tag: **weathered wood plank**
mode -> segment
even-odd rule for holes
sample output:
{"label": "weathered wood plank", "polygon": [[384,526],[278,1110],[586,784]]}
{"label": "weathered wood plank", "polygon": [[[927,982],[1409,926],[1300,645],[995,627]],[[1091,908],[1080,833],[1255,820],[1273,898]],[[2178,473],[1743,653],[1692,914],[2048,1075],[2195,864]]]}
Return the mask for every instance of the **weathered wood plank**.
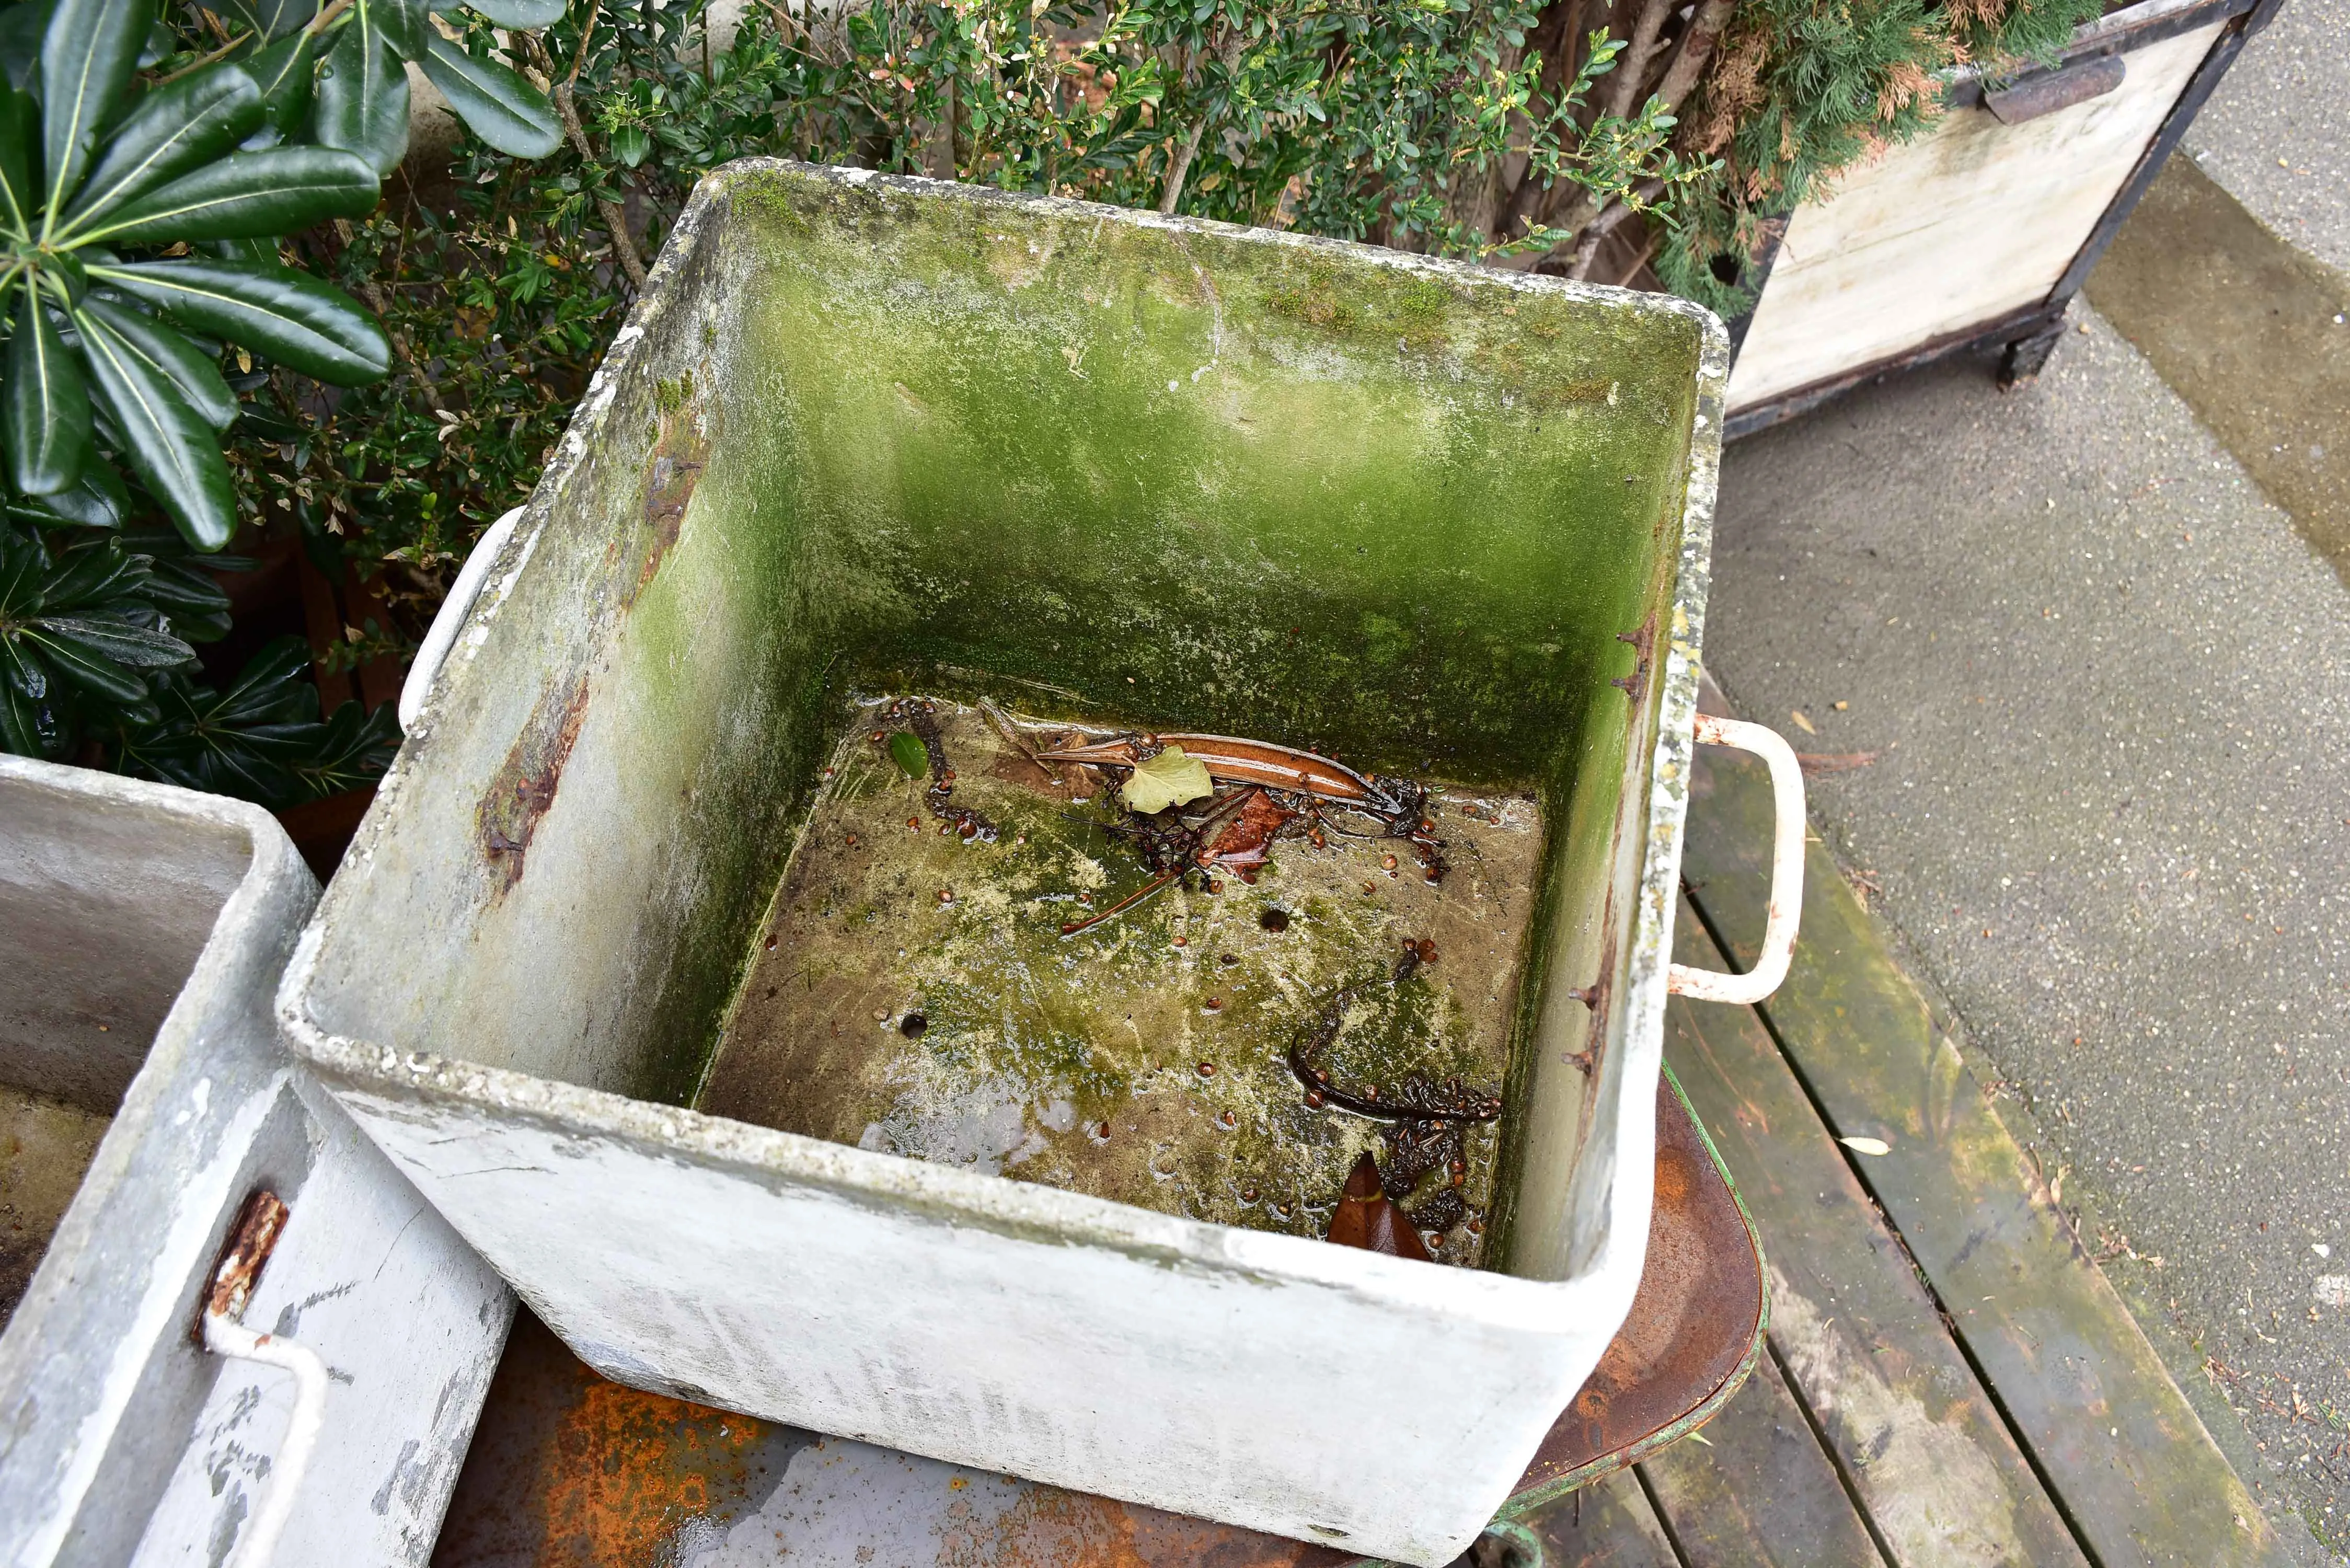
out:
{"label": "weathered wood plank", "polygon": [[2017,125],[2002,124],[1981,107],[1957,108],[1924,135],[1844,172],[1822,196],[1799,207],[1783,241],[1733,370],[1727,401],[1732,412],[1981,323],[2044,298],[2064,272],[2136,166],[2221,28],[2216,20],[2206,27],[2128,52],[2124,82],[2112,92]]}
{"label": "weathered wood plank", "polygon": [[[2199,1568],[2290,1562],[2272,1526],[2222,1456],[2109,1283],[2076,1244],[2045,1189],[1908,977],[1896,965],[1824,846],[1808,854],[1802,935],[1788,980],[1761,1010],[1837,1136],[1874,1136],[1892,1146],[1885,1157],[1859,1157],[1856,1168],[1950,1313],[1966,1347],[2102,1568],[2174,1563]],[[1684,872],[1697,904],[1741,963],[1751,963],[1761,929],[1772,810],[1762,768],[1703,747],[1694,776]]]}
{"label": "weathered wood plank", "polygon": [[1683,1568],[1633,1473],[1625,1469],[1568,1495],[1522,1522],[1541,1539],[1545,1552],[1542,1568]]}
{"label": "weathered wood plank", "polygon": [[[1716,1144],[1763,1237],[1771,1286],[1771,1339],[1796,1395],[1810,1410],[1894,1562],[1902,1567],[2086,1568],[2086,1561],[1959,1351],[1898,1241],[1857,1182],[1778,1050],[1751,1009],[1676,1000],[1668,1008],[1666,1058]],[[1724,967],[1720,953],[1685,905],[1675,944],[1679,961],[1711,969]]]}
{"label": "weathered wood plank", "polygon": [[1773,1361],[1766,1355],[1743,1388],[1699,1435],[1665,1449],[1640,1466],[1680,1557],[1691,1568],[1869,1568],[1883,1561]]}

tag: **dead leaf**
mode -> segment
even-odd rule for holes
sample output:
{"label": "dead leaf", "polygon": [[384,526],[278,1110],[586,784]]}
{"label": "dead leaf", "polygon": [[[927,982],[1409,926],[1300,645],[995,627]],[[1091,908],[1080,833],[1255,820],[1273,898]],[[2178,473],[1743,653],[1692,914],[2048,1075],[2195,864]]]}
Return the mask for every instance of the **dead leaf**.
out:
{"label": "dead leaf", "polygon": [[1792,721],[1807,734],[1816,734],[1817,731],[1813,723],[1802,711],[1798,710],[1791,712]]}
{"label": "dead leaf", "polygon": [[1838,1142],[1860,1154],[1879,1157],[1889,1155],[1891,1146],[1883,1139],[1866,1136],[1840,1137]]}
{"label": "dead leaf", "polygon": [[1155,756],[1135,766],[1120,791],[1121,798],[1129,810],[1147,815],[1212,794],[1212,783],[1204,763],[1187,755],[1180,746],[1169,745]]}

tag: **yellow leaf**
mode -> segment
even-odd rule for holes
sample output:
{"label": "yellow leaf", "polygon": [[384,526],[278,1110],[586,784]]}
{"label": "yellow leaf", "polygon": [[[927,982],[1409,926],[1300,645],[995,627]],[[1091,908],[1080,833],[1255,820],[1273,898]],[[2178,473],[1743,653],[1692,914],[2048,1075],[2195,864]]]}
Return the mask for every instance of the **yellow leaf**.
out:
{"label": "yellow leaf", "polygon": [[1890,1146],[1885,1140],[1872,1137],[1863,1136],[1842,1137],[1838,1142],[1860,1154],[1881,1157],[1890,1153]]}
{"label": "yellow leaf", "polygon": [[1813,723],[1802,711],[1792,711],[1791,716],[1794,723],[1807,734],[1814,734],[1817,732]]}
{"label": "yellow leaf", "polygon": [[1121,798],[1129,809],[1147,815],[1211,794],[1213,785],[1204,763],[1187,755],[1180,746],[1169,745],[1155,756],[1135,767],[1121,789]]}

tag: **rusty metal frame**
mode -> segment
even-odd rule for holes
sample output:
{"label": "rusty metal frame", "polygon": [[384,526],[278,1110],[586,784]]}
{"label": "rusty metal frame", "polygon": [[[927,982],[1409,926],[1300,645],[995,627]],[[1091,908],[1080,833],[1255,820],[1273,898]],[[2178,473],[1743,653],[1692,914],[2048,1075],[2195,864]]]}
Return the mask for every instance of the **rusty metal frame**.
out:
{"label": "rusty metal frame", "polygon": [[1742,1358],[1729,1374],[1672,1421],[1544,1482],[1513,1494],[1496,1515],[1496,1523],[1512,1523],[1604,1477],[1638,1463],[1706,1426],[1745,1385],[1762,1355],[1770,1320],[1768,1269],[1761,1235],[1728,1167],[1669,1064],[1661,1073],[1734,1204],[1751,1246],[1759,1289],[1753,1325]]}
{"label": "rusty metal frame", "polygon": [[[2040,302],[1784,393],[1726,416],[1723,437],[1730,441],[1797,417],[1863,384],[1965,352],[2002,352],[1999,379],[2003,388],[2027,382],[2036,376],[2053,349],[2069,306],[2249,38],[2269,25],[2283,0],[2207,0],[2147,16],[2137,24],[2099,32],[2093,26],[2047,70],[2057,71],[2082,59],[2121,53],[2207,26],[2217,17],[2230,20],[2164,119],[2129,175],[2060,278]],[[1948,99],[1951,108],[1979,106],[1983,93],[1979,78],[1953,85]],[[1767,286],[1784,218],[1754,265],[1762,275],[1755,288],[1756,302]],[[1751,309],[1730,324],[1734,359],[1753,314]]]}

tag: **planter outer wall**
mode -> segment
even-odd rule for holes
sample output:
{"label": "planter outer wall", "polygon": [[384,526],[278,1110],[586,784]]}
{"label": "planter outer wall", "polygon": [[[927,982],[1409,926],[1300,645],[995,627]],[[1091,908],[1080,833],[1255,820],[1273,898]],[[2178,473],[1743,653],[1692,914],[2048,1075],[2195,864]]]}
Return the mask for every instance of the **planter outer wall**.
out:
{"label": "planter outer wall", "polygon": [[[1690,304],[1258,230],[755,160],[706,179],[602,366],[290,965],[278,1006],[287,1037],[402,1169],[584,1360],[616,1380],[779,1421],[1403,1562],[1445,1563],[1476,1537],[1622,1321],[1638,1280],[1649,1212],[1654,1104],[1727,349],[1719,321]],[[1491,1272],[1434,1268],[1305,1240],[1217,1226],[699,1115],[690,1106],[853,690],[988,695],[1032,711],[1228,732],[1318,737],[1360,765],[1538,779],[1547,796],[1549,873],[1527,952]],[[1602,1031],[1568,989],[1598,981]]]}
{"label": "planter outer wall", "polygon": [[12,1085],[114,1117],[0,1345],[0,1563],[14,1568],[224,1562],[255,1509],[292,1404],[286,1375],[206,1354],[194,1339],[201,1289],[247,1193],[266,1185],[292,1210],[243,1320],[319,1352],[332,1374],[321,1433],[276,1562],[425,1564],[511,1318],[512,1296],[281,1046],[268,1010],[273,991],[318,888],[275,819],[246,802],[0,755],[0,1075]]}

